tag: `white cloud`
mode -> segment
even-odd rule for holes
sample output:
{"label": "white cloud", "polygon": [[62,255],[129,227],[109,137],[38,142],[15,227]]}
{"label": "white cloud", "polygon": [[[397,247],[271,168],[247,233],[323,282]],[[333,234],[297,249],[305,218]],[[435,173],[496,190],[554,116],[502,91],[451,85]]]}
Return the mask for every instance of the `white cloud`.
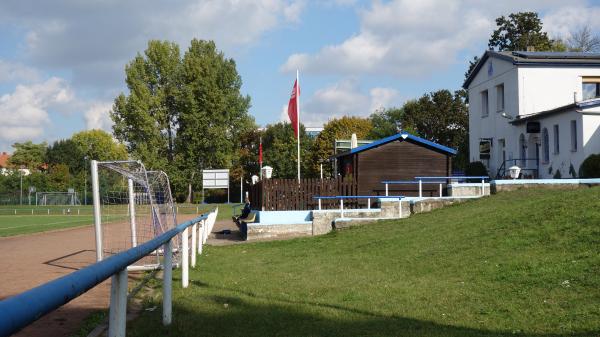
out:
{"label": "white cloud", "polygon": [[38,71],[25,65],[21,63],[2,60],[0,58],[0,82],[30,82],[39,81],[40,75]]}
{"label": "white cloud", "polygon": [[18,85],[15,89],[13,93],[4,95],[0,97],[0,114],[1,118],[0,129],[0,144],[6,147],[12,143],[17,141],[30,140],[39,137],[43,135],[46,127],[50,125],[49,109],[59,107],[73,102],[74,96],[71,89],[63,79],[53,77],[43,82],[30,85]]}
{"label": "white cloud", "polygon": [[91,104],[89,108],[84,112],[84,118],[86,125],[86,129],[101,129],[110,132],[113,124],[109,114],[112,108],[112,103],[108,102],[96,102]]}
{"label": "white cloud", "polygon": [[215,40],[218,47],[231,55],[240,52],[240,48],[254,43],[266,32],[283,24],[297,22],[304,7],[304,0],[276,0],[170,1],[120,1],[112,0],[75,3],[68,0],[45,2],[25,0],[0,2],[0,20],[6,24],[12,24],[27,32],[23,46],[26,57],[34,66],[60,70],[67,69],[72,73],[73,84],[97,88],[101,86],[108,89],[121,86],[124,66],[136,53],[145,50],[148,39],[164,39],[178,42],[184,52],[192,38]]}
{"label": "white cloud", "polygon": [[598,31],[600,28],[600,23],[597,19],[600,15],[600,8],[596,7],[587,7],[583,6],[575,7],[569,6],[550,11],[543,18],[544,26],[545,30],[549,32],[550,36],[554,37],[569,38],[573,32],[585,26],[589,26],[594,31]]}
{"label": "white cloud", "polygon": [[[518,1],[514,0],[492,3],[482,2],[473,0],[449,1],[423,0],[419,1],[405,0],[396,0],[388,2],[374,1],[369,9],[359,10],[360,28],[357,33],[338,44],[326,46],[314,54],[298,53],[291,55],[280,69],[285,72],[301,69],[306,72],[325,74],[362,75],[366,74],[389,75],[398,77],[426,75],[447,67],[457,62],[459,53],[466,50],[479,53],[495,27],[494,18],[514,12],[532,10],[536,11],[555,10],[557,19],[547,24],[552,27],[555,21],[565,20],[571,23],[577,22],[577,15],[586,10],[582,1],[575,1],[569,5],[574,13],[567,18],[561,17],[562,10],[556,10],[564,6],[564,2],[555,0],[545,1],[538,0],[528,1]],[[583,16],[591,19],[597,17],[597,13],[592,12]]]}
{"label": "white cloud", "polygon": [[[386,107],[399,103],[399,94],[395,89],[387,88],[371,88],[368,93],[364,93],[360,88],[357,79],[345,79],[328,87],[316,91],[314,95],[307,100],[301,107],[301,120],[303,124],[310,126],[323,124],[332,118],[338,118],[344,116],[355,116],[366,117],[379,108]],[[282,112],[282,120],[287,120],[287,106]]]}

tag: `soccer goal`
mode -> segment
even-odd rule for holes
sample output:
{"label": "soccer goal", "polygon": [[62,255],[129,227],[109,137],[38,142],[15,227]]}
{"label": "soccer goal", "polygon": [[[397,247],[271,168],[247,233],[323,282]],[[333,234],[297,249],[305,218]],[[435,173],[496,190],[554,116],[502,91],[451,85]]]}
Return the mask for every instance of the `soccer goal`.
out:
{"label": "soccer goal", "polygon": [[36,192],[35,197],[36,205],[40,206],[59,205],[71,205],[69,206],[81,205],[78,195],[78,193],[72,190],[67,191],[69,192]]}
{"label": "soccer goal", "polygon": [[[96,244],[96,256],[98,261],[146,242],[175,227],[177,223],[175,211],[170,189],[168,176],[163,171],[147,171],[142,163],[138,161],[111,161],[107,162],[91,161],[91,166]],[[140,260],[135,265],[127,267],[130,270],[147,270],[159,268],[162,251],[158,250]],[[181,238],[176,237],[173,242],[174,252],[174,262],[178,262],[177,248]]]}

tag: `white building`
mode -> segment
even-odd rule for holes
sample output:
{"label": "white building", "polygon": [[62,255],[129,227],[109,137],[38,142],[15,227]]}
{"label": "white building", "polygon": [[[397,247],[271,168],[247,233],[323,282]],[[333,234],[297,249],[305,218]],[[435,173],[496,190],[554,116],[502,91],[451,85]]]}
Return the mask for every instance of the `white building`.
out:
{"label": "white building", "polygon": [[583,53],[529,52],[502,52],[486,51],[463,85],[469,91],[469,145],[471,161],[481,161],[487,166],[492,177],[508,175],[508,167],[516,165],[522,168],[523,176],[537,178],[553,178],[559,171],[562,179],[578,175],[580,163],[591,154],[600,153],[600,54]]}

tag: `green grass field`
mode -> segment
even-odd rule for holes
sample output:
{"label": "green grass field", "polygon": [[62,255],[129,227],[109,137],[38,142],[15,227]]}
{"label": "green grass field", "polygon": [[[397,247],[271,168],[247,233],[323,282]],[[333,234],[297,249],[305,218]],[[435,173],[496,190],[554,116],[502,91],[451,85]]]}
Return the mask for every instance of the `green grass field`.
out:
{"label": "green grass field", "polygon": [[[93,224],[93,210],[92,206],[76,206],[72,207],[64,206],[0,206],[0,237],[26,234],[89,225]],[[188,205],[178,205],[179,214],[194,214],[211,211],[215,206],[219,206],[218,220],[227,219],[231,218],[234,206],[239,204],[220,204]],[[110,219],[119,219],[124,216],[111,216]],[[70,209],[71,214],[66,214],[66,209]],[[122,213],[126,212],[126,208],[123,207]]]}
{"label": "green grass field", "polygon": [[184,291],[176,281],[174,290],[173,325],[163,328],[161,321],[160,299],[148,302],[148,306],[158,306],[157,310],[145,312],[128,326],[127,336],[502,336],[600,336],[600,188],[563,191],[525,190],[504,193],[400,220],[386,221],[312,238],[207,248],[199,260],[199,266],[190,273],[191,285]]}

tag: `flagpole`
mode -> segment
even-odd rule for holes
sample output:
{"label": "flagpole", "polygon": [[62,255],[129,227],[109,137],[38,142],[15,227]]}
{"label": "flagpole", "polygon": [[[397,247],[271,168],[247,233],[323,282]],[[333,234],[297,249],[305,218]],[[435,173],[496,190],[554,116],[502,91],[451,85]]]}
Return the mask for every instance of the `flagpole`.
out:
{"label": "flagpole", "polygon": [[299,80],[299,70],[297,70],[296,87],[296,101],[297,123],[297,169],[298,183],[300,183],[301,176],[300,173],[300,126],[299,128],[300,120],[300,96],[299,87],[300,89]]}
{"label": "flagpole", "polygon": [[259,161],[260,167],[260,171],[259,176],[260,174],[260,180],[262,181],[263,176],[262,169],[263,165],[262,154],[262,136],[260,136],[259,139],[259,146],[260,156]]}

